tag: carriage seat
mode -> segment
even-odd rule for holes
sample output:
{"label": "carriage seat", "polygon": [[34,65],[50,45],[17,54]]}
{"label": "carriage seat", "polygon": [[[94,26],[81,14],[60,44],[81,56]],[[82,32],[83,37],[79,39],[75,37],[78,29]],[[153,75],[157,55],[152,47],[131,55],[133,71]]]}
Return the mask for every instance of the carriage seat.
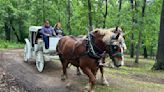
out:
{"label": "carriage seat", "polygon": [[35,44],[39,43],[38,42],[38,39],[41,39],[42,37],[41,29],[39,29],[36,36]]}

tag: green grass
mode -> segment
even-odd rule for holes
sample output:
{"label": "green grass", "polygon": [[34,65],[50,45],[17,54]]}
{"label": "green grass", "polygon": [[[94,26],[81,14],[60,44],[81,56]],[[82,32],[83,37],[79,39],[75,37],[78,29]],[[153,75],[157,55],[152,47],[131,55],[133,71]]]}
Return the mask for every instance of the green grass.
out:
{"label": "green grass", "polygon": [[164,71],[155,71],[151,70],[152,67],[154,63],[154,60],[150,59],[145,59],[141,58],[139,62],[139,64],[135,64],[134,61],[135,60],[128,57],[130,56],[126,56],[125,61],[125,66],[122,67],[118,69],[106,68],[105,71],[105,76],[108,80],[109,84],[109,87],[100,85],[98,83],[96,86],[96,92],[164,92]]}
{"label": "green grass", "polygon": [[0,40],[0,49],[13,48],[23,48],[24,46],[24,44],[15,42],[16,41],[10,41],[4,40]]}

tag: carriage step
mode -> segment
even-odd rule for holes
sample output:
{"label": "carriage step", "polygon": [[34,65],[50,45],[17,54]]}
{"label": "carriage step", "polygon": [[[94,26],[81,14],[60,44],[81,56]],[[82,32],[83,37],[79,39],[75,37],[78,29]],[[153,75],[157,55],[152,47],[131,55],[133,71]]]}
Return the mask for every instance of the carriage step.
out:
{"label": "carriage step", "polygon": [[59,56],[54,55],[56,56],[44,55],[46,60],[49,60],[50,58],[50,62],[52,60],[59,60]]}

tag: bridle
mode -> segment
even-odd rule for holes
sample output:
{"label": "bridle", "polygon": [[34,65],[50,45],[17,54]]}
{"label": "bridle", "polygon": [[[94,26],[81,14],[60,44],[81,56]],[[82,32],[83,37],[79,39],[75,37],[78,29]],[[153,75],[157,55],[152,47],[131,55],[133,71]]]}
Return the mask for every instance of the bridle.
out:
{"label": "bridle", "polygon": [[[95,37],[92,32],[88,32],[86,45],[87,52],[86,53],[91,57],[96,59],[100,59],[104,56],[105,52],[106,51],[101,49],[95,44],[94,39]],[[115,58],[113,57],[119,57],[123,56],[123,52],[122,54],[121,51],[118,51],[122,49],[118,49],[116,53],[115,52],[113,47],[118,45],[113,45],[111,42],[110,44],[105,46],[106,49],[108,46],[109,54],[110,58],[113,59]],[[118,46],[118,48],[122,48],[120,47]]]}
{"label": "bridle", "polygon": [[[113,59],[114,57],[120,57],[123,56],[123,53],[121,52],[121,47],[118,46],[118,47],[116,47],[117,45],[109,45],[109,52],[110,54],[109,54],[111,59]],[[114,51],[115,50],[114,48],[116,47],[116,48],[120,48],[120,49],[116,49],[116,51]],[[116,52],[116,53],[115,53]]]}

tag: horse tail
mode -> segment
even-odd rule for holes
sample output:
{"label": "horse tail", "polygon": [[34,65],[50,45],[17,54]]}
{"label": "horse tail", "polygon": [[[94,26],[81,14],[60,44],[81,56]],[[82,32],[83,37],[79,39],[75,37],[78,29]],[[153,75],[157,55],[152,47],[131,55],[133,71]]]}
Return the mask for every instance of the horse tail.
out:
{"label": "horse tail", "polygon": [[58,49],[59,45],[58,47],[60,41],[60,39],[58,43],[57,42],[56,51],[58,55],[59,50]]}
{"label": "horse tail", "polygon": [[57,47],[56,45],[56,49],[57,55],[58,55],[61,62],[64,62],[64,57],[63,59],[61,48],[62,50],[61,44],[62,46],[62,40],[61,38],[58,42]]}
{"label": "horse tail", "polygon": [[60,39],[57,44],[56,49],[56,51],[58,55],[61,54],[60,48],[61,46],[60,47],[61,43],[61,39]]}

